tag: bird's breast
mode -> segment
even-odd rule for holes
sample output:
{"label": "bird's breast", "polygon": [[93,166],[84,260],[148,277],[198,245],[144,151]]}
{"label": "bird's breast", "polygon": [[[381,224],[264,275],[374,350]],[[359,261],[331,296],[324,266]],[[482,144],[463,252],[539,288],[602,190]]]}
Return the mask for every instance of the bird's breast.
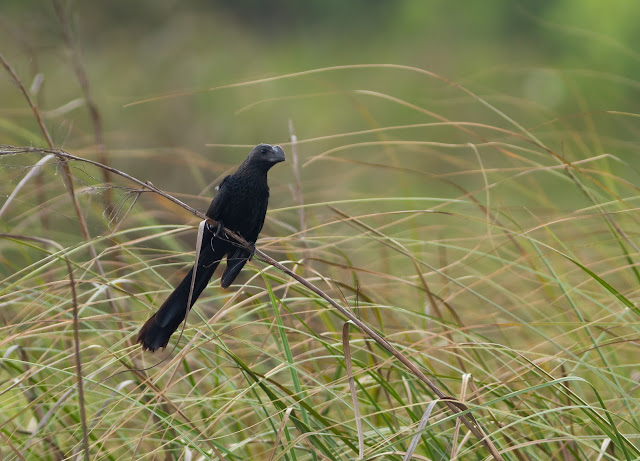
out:
{"label": "bird's breast", "polygon": [[230,229],[238,232],[246,238],[256,238],[257,236],[250,235],[257,227],[259,228],[264,220],[269,196],[269,190],[267,186],[259,181],[243,180],[245,181],[232,181],[227,190],[228,196],[228,202],[225,207],[225,212],[221,217],[226,227]]}

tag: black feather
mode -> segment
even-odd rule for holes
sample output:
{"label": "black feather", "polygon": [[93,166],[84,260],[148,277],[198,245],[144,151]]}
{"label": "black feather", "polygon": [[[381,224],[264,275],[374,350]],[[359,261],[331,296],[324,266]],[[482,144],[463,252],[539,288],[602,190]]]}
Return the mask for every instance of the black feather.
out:
{"label": "black feather", "polygon": [[[235,173],[224,178],[206,214],[210,218],[220,223],[225,227],[239,234],[246,240],[253,245],[256,241],[264,223],[269,197],[269,188],[267,182],[267,172],[274,165],[285,160],[284,151],[279,147],[262,144],[255,147]],[[221,278],[221,285],[224,289],[230,286],[251,256],[251,252],[223,233],[216,235],[217,230],[205,225],[190,307],[193,305],[208,283],[222,259],[227,256],[227,266]],[[193,274],[193,267],[155,314],[141,328],[136,341],[144,348],[152,351],[166,347],[171,336],[185,318]]]}

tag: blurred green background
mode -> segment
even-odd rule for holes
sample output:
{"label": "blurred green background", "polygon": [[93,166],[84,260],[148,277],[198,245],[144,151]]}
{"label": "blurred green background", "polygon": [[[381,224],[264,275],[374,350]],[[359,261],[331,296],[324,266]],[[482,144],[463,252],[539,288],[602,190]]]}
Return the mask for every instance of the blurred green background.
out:
{"label": "blurred green background", "polygon": [[[128,107],[124,105],[150,97],[201,89],[331,66],[389,62],[426,69],[468,88],[529,129],[563,116],[564,121],[541,129],[543,135],[559,125],[585,131],[589,125],[579,113],[590,112],[595,119],[604,109],[638,113],[640,61],[640,30],[637,26],[640,2],[614,0],[610,3],[593,0],[458,2],[406,0],[306,1],[115,1],[105,2],[65,2],[94,97],[102,115],[108,149],[184,149],[235,164],[244,153],[203,147],[207,144],[255,144],[259,142],[285,142],[288,137],[288,120],[292,120],[299,140],[381,126],[433,121],[432,117],[352,91],[365,90],[392,95],[452,119],[501,124],[505,123],[464,93],[436,79],[401,70],[383,69],[356,69],[327,72],[251,86],[181,97]],[[44,110],[56,110],[82,96],[51,3],[4,0],[0,12],[0,39],[3,54],[28,84],[40,73],[44,79],[37,98]],[[70,149],[89,146],[93,142],[91,124],[83,106],[63,113],[53,113],[50,126],[56,144]],[[16,88],[4,76],[0,91],[4,118],[20,113],[24,118],[11,120],[36,132],[34,122]],[[117,165],[144,172],[149,179],[170,188],[190,187],[189,181],[173,173],[169,178],[151,164],[137,170],[129,156],[117,159]],[[631,123],[601,116],[596,122],[608,136],[628,137]],[[37,144],[37,138],[0,128],[3,143]],[[431,156],[422,156],[415,168],[439,172],[443,165]],[[461,141],[456,130],[449,130],[438,139]],[[323,145],[300,151],[303,157],[315,155]],[[556,146],[570,140],[555,138]]]}

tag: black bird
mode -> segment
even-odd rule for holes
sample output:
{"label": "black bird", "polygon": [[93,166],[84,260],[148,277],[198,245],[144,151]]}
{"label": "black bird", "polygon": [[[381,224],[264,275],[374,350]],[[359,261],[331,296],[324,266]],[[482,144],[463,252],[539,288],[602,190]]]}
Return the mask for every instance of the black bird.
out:
{"label": "black bird", "polygon": [[[252,251],[244,247],[221,230],[225,227],[241,235],[247,242],[254,245],[263,226],[267,209],[269,194],[267,179],[267,172],[274,164],[285,161],[285,154],[281,147],[261,143],[253,149],[235,173],[224,178],[218,189],[218,193],[212,201],[206,215],[218,223],[217,229],[205,224],[190,308],[193,305],[208,283],[221,260],[227,256],[227,265],[221,279],[221,288],[226,288],[231,284],[252,255]],[[193,267],[155,314],[142,326],[137,338],[143,349],[154,351],[167,346],[170,337],[185,318],[193,274]]]}

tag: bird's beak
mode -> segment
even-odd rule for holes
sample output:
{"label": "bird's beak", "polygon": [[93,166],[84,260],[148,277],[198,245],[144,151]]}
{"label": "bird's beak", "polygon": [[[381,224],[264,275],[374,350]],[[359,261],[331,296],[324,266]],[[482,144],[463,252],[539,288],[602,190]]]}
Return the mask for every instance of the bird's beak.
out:
{"label": "bird's beak", "polygon": [[272,151],[275,155],[274,156],[274,163],[277,163],[285,161],[285,154],[281,146],[277,145],[272,147]]}

